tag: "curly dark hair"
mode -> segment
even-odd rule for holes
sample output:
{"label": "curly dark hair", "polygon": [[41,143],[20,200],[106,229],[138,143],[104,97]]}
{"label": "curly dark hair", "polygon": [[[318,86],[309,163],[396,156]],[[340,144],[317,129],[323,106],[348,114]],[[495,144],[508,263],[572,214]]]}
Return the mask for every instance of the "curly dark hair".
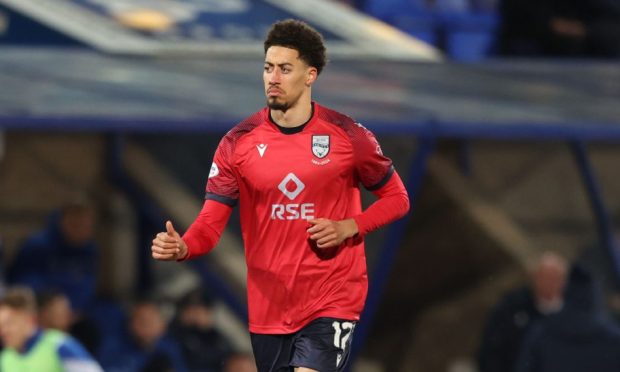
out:
{"label": "curly dark hair", "polygon": [[265,54],[271,46],[280,46],[297,50],[300,58],[310,66],[315,67],[319,75],[327,62],[326,57],[326,50],[323,38],[320,33],[303,21],[292,19],[280,21],[273,24],[264,43],[264,48]]}

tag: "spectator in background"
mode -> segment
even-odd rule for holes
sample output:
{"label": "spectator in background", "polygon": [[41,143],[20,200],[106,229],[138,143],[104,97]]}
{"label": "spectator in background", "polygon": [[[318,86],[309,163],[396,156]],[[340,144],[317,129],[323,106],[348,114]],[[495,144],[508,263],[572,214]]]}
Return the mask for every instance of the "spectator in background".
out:
{"label": "spectator in background", "polygon": [[197,289],[184,296],[178,305],[176,319],[173,326],[173,335],[179,343],[189,370],[206,372],[221,371],[226,358],[232,351],[232,347],[223,335],[214,328],[214,311],[212,307],[212,300],[202,289]]}
{"label": "spectator in background", "polygon": [[514,371],[520,348],[526,333],[534,323],[541,319],[559,311],[563,305],[563,293],[566,281],[567,263],[563,258],[553,253],[548,252],[543,254],[541,258],[531,272],[531,281],[529,285],[514,290],[506,294],[491,312],[484,330],[478,360],[480,372],[509,372]]}
{"label": "spectator in background", "polygon": [[94,237],[95,215],[92,206],[87,202],[81,200],[67,204],[58,212],[53,214],[47,227],[29,237],[21,247],[8,271],[8,277],[9,283],[26,285],[38,293],[49,289],[60,290],[68,296],[72,307],[75,311],[82,312],[91,304],[95,297],[96,291],[96,276],[98,264],[98,253]]}
{"label": "spectator in background", "polygon": [[518,362],[517,372],[583,372],[587,371],[606,372],[620,371],[620,330],[604,313],[602,293],[601,289],[588,272],[578,266],[571,271],[568,287],[564,297],[565,305],[560,312],[551,316],[535,325],[528,334],[522,347],[522,352]]}
{"label": "spectator in background", "polygon": [[254,359],[251,354],[245,353],[234,353],[229,356],[226,360],[224,367],[223,372],[257,372],[257,370]]}
{"label": "spectator in background", "polygon": [[38,296],[38,310],[39,322],[42,328],[47,329],[52,329],[68,333],[77,339],[92,355],[96,355],[100,340],[100,331],[93,321],[83,315],[79,315],[73,312],[71,308],[70,303],[66,295],[58,291],[46,291]]}
{"label": "spectator in background", "polygon": [[503,0],[500,5],[500,13],[502,20],[499,35],[499,53],[506,55],[534,56],[605,57],[620,57],[620,0]]}
{"label": "spectator in background", "polygon": [[48,372],[99,372],[103,371],[97,363],[77,341],[63,332],[52,330],[41,330],[37,324],[36,302],[33,292],[25,287],[15,287],[8,290],[0,302],[0,337],[5,348],[0,355],[0,371],[5,372],[23,372],[27,371]]}
{"label": "spectator in background", "polygon": [[108,350],[107,354],[101,356],[102,363],[106,371],[121,372],[161,372],[168,371],[183,372],[187,370],[181,351],[175,341],[166,335],[167,323],[155,301],[143,298],[134,305],[131,312],[128,326],[129,336],[125,343],[118,344],[114,350]]}

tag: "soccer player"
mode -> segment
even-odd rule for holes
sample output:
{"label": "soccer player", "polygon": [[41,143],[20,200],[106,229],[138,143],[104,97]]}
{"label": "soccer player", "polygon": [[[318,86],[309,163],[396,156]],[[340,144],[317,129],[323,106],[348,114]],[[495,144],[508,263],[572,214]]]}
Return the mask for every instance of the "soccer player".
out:
{"label": "soccer player", "polygon": [[[202,211],[182,238],[168,220],[165,231],[156,235],[152,247],[152,256],[159,260],[187,260],[209,252],[217,243],[235,204],[239,204],[248,275],[249,330],[258,371],[342,371],[347,363],[353,332],[365,302],[368,282],[363,237],[370,232],[405,215],[409,208],[409,199],[404,185],[372,133],[349,117],[314,102],[311,98],[312,87],[327,61],[322,35],[299,20],[285,20],[273,24],[264,43],[265,57],[263,77],[268,106],[241,122],[225,135],[215,153],[206,188],[206,199]],[[372,205],[362,212],[359,183],[379,197]]]}

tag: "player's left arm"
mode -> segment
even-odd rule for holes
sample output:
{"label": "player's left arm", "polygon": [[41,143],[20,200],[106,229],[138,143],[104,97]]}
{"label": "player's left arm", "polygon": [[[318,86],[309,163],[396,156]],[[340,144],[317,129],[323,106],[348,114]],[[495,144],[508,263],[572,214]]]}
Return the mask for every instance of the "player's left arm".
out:
{"label": "player's left arm", "polygon": [[353,218],[358,227],[358,235],[363,236],[404,216],[408,213],[410,206],[409,196],[405,187],[398,173],[394,170],[389,179],[381,188],[371,191],[378,199],[373,203],[362,213]]}
{"label": "player's left arm", "polygon": [[362,236],[404,216],[409,210],[410,205],[407,191],[400,177],[393,167],[391,159],[384,155],[373,133],[362,126],[357,124],[349,127],[347,132],[350,137],[355,157],[355,170],[358,178],[363,185],[375,195],[378,199],[359,215],[346,219],[338,221],[320,218],[307,221],[312,225],[308,230],[310,239],[314,240],[319,248],[328,248],[340,245],[346,239],[358,236]]}
{"label": "player's left arm", "polygon": [[404,216],[409,210],[410,205],[408,195],[405,187],[397,172],[393,171],[388,180],[381,188],[373,191],[373,194],[379,198],[362,213],[352,218],[336,221],[323,218],[314,219],[307,221],[313,226],[307,230],[310,235],[310,239],[314,240],[319,248],[328,248],[340,245],[344,241],[349,238],[365,235]]}

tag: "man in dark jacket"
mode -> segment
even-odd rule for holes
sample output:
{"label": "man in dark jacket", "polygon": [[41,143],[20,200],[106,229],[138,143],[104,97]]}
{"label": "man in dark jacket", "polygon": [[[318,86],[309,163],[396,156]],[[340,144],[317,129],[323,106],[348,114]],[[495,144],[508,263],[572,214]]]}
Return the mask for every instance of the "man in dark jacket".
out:
{"label": "man in dark jacket", "polygon": [[531,282],[526,286],[509,292],[502,298],[491,312],[484,330],[478,360],[480,372],[510,372],[514,370],[520,347],[529,328],[539,320],[551,314],[560,310],[563,305],[562,293],[564,289],[567,267],[566,261],[561,257],[553,253],[548,252],[543,255],[531,272]]}
{"label": "man in dark jacket", "polygon": [[215,321],[214,316],[213,301],[209,295],[199,288],[190,292],[183,297],[177,307],[177,317],[172,328],[173,335],[180,345],[190,371],[212,372],[221,371],[227,358],[233,351],[231,344],[214,326]]}
{"label": "man in dark jacket", "polygon": [[575,267],[571,272],[568,286],[565,296],[565,305],[561,311],[536,325],[531,330],[522,346],[522,352],[518,361],[517,372],[587,372],[591,371],[602,372],[620,371],[620,330],[604,313],[601,291],[598,285],[587,271],[579,267]]}
{"label": "man in dark jacket", "polygon": [[98,252],[94,238],[94,227],[95,221],[94,210],[87,202],[79,201],[65,205],[60,211],[53,214],[48,225],[42,230],[30,236],[20,248],[8,271],[8,281],[13,284],[19,284],[28,286],[38,293],[48,290],[59,290],[68,296],[73,310],[80,312],[84,311],[94,299],[96,290],[96,277],[98,262]]}

